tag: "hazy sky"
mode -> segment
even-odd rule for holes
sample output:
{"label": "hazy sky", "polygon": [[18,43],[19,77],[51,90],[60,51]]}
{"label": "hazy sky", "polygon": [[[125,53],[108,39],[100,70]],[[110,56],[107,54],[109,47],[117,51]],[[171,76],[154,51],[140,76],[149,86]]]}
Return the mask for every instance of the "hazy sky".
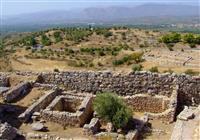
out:
{"label": "hazy sky", "polygon": [[146,3],[163,3],[167,4],[172,3],[177,4],[181,4],[188,5],[186,4],[193,5],[200,5],[199,0],[0,0],[1,2],[1,8],[0,6],[1,13],[3,16],[8,15],[18,15],[24,13],[31,13],[40,11],[57,10],[66,10],[74,8],[96,7],[111,6],[119,5],[124,6],[131,6],[138,5]]}

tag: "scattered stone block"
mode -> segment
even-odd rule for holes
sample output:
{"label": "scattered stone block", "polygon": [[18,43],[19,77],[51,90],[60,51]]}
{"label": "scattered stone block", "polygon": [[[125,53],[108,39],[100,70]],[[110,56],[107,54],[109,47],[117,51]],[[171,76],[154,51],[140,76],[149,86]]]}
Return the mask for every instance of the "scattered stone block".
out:
{"label": "scattered stone block", "polygon": [[98,132],[101,126],[98,118],[93,118],[90,122],[90,124],[85,124],[84,127],[83,126],[85,132],[90,135],[90,134],[94,134]]}
{"label": "scattered stone block", "polygon": [[126,138],[126,140],[137,140],[138,135],[138,131],[136,130],[132,130],[134,131],[129,131],[127,135],[125,136]]}
{"label": "scattered stone block", "polygon": [[106,128],[107,132],[113,132],[114,131],[114,127],[112,123],[108,122],[110,123],[107,123]]}
{"label": "scattered stone block", "polygon": [[195,117],[194,112],[194,110],[187,107],[185,107],[183,111],[178,115],[178,119],[182,120],[187,121],[190,119],[193,119]]}
{"label": "scattered stone block", "polygon": [[42,123],[38,122],[37,123],[33,123],[32,126],[32,130],[36,131],[40,131],[44,130],[45,127]]}

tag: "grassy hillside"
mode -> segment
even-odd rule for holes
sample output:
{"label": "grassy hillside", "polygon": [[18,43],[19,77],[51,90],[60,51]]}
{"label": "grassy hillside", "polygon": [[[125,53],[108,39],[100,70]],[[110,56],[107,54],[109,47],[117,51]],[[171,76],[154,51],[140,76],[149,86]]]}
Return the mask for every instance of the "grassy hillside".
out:
{"label": "grassy hillside", "polygon": [[[158,67],[158,72],[174,71],[179,73],[191,69],[194,71],[199,71],[200,69],[198,65],[199,60],[198,56],[199,50],[199,35],[194,34],[161,32],[157,31],[137,29],[121,27],[116,27],[114,28],[56,28],[38,32],[34,32],[17,34],[13,34],[3,39],[4,48],[13,70],[31,70],[35,71],[72,70],[108,70],[128,72],[134,70],[151,70],[152,67]],[[192,42],[188,41],[191,37],[192,34]],[[191,60],[186,60],[192,56]]]}

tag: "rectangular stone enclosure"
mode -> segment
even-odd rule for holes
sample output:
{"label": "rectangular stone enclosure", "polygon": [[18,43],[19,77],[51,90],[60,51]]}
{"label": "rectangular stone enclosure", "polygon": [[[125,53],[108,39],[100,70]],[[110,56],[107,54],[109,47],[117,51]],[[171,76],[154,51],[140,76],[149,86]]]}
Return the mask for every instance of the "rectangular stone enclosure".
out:
{"label": "rectangular stone enclosure", "polygon": [[93,112],[92,107],[92,102],[93,98],[91,97],[84,97],[86,98],[73,96],[68,96],[60,95],[62,96],[57,96],[47,108],[41,111],[41,117],[45,120],[53,122],[60,124],[65,127],[68,126],[80,127],[84,125],[91,117]]}

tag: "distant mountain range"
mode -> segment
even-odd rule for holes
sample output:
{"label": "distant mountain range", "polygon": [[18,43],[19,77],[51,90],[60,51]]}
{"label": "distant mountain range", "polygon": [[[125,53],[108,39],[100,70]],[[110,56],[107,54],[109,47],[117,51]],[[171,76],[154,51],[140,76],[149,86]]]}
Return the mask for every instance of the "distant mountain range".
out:
{"label": "distant mountain range", "polygon": [[[16,16],[10,17],[4,17],[3,19],[3,23],[4,25],[29,24],[55,24],[76,23],[125,23],[130,24],[135,22],[138,23],[146,23],[157,22],[159,23],[159,20],[163,19],[163,21],[166,17],[166,22],[170,20],[167,19],[173,19],[177,22],[180,19],[191,17],[198,17],[199,15],[198,6],[182,5],[173,5],[153,4],[144,4],[146,5],[142,5],[133,7],[122,7],[118,6],[108,7],[95,7],[87,8],[80,10],[81,9],[76,9],[65,11],[47,11],[28,14],[24,14]],[[157,19],[158,21],[154,21]]]}
{"label": "distant mountain range", "polygon": [[193,23],[199,23],[199,11],[198,6],[186,5],[174,5],[152,4],[146,4],[133,7],[123,6],[101,7],[93,7],[82,9],[74,9],[66,11],[62,10],[52,11],[45,11],[34,13],[3,17],[2,22],[5,30],[13,31],[17,31],[16,29],[20,27],[26,28],[26,30],[23,29],[22,31],[29,31],[30,28],[33,28],[33,30],[37,27],[43,28],[44,27],[51,27],[63,25],[72,25],[79,24],[83,25],[92,24],[100,25],[111,24],[111,25],[115,24],[126,24],[130,25],[145,24],[169,24],[184,23],[188,24]]}

